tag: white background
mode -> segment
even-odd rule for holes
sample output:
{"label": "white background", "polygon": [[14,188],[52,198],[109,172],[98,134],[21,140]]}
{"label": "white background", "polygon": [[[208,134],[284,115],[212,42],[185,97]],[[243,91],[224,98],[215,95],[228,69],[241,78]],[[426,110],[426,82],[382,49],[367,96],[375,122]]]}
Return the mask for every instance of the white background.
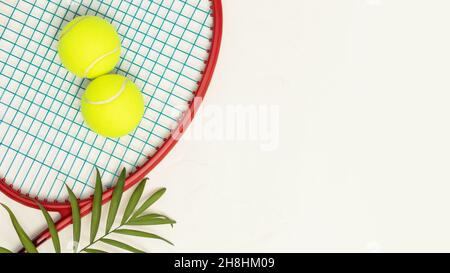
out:
{"label": "white background", "polygon": [[[173,230],[166,227],[153,229],[176,243],[175,248],[153,241],[134,241],[138,246],[154,252],[206,251],[385,251],[450,250],[450,91],[450,16],[450,2],[445,0],[224,0],[224,36],[222,53],[217,70],[203,109],[196,120],[197,124],[206,121],[205,112],[210,107],[237,105],[279,105],[279,147],[273,151],[264,151],[258,141],[224,141],[219,139],[183,140],[152,174],[147,195],[156,187],[168,187],[168,194],[154,207],[179,221]],[[11,205],[28,231],[35,232],[44,226],[40,214],[16,204],[0,195],[0,201]],[[17,247],[17,240],[4,210],[0,214],[1,246]],[[66,239],[71,237],[69,230],[63,233]]]}

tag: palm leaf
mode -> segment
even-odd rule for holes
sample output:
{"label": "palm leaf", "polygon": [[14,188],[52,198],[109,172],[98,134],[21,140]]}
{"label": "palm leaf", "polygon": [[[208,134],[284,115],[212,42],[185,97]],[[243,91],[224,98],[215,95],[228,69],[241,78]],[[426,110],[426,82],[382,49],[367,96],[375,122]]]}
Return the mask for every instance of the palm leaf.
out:
{"label": "palm leaf", "polygon": [[122,225],[129,219],[136,207],[141,197],[146,185],[147,179],[145,179],[138,185],[130,198],[123,216],[121,223]]}
{"label": "palm leaf", "polygon": [[81,231],[81,221],[80,210],[77,198],[76,197],[72,190],[67,186],[66,187],[69,194],[69,201],[71,205],[72,211],[73,231],[73,242],[74,240],[73,251],[77,253],[78,245],[79,241],[80,243]]}
{"label": "palm leaf", "polygon": [[[175,221],[163,215],[154,213],[143,215],[145,211],[149,208],[164,195],[167,189],[164,188],[157,191],[153,194],[136,210],[137,207],[146,185],[147,179],[143,180],[134,191],[127,204],[119,229],[111,230],[116,218],[123,194],[126,177],[126,169],[124,168],[120,175],[116,186],[112,194],[110,206],[106,223],[106,232],[102,239],[96,240],[101,219],[101,215],[103,188],[98,168],[92,206],[92,214],[90,232],[90,245],[81,251],[88,253],[108,253],[99,249],[91,248],[96,242],[100,241],[104,243],[130,252],[139,253],[145,253],[145,252],[127,244],[116,240],[104,238],[112,233],[129,236],[154,239],[160,240],[172,245],[172,243],[164,238],[155,234],[131,229],[122,229],[123,225],[138,226],[142,226],[175,224]],[[72,212],[74,252],[77,252],[81,236],[81,219],[79,201],[71,189],[66,185]],[[11,219],[13,225],[26,252],[31,253],[39,252],[30,238],[25,232],[10,209],[5,205],[0,203],[7,211]],[[61,253],[61,244],[56,226],[52,218],[46,209],[41,204],[37,203],[47,223],[54,247],[56,253]],[[0,247],[0,253],[12,253],[10,250]]]}
{"label": "palm leaf", "polygon": [[17,219],[8,206],[1,204],[6,210],[8,213],[15,230],[23,246],[28,253],[38,253],[38,251],[30,238],[23,229],[22,227],[19,223]]}
{"label": "palm leaf", "polygon": [[13,252],[5,248],[1,247],[0,248],[0,253],[2,254],[11,253]]}
{"label": "palm leaf", "polygon": [[48,212],[41,204],[37,203],[47,223],[48,228],[51,236],[54,247],[56,253],[61,253],[61,246],[59,237],[58,232],[56,228],[55,224]]}
{"label": "palm leaf", "polygon": [[127,244],[115,240],[109,239],[104,239],[106,238],[99,240],[102,242],[113,246],[119,248],[123,249],[130,252],[137,253],[145,253],[144,251],[137,249]]}
{"label": "palm leaf", "polygon": [[177,222],[173,220],[164,216],[162,217],[158,214],[149,214],[137,218],[131,219],[128,223],[127,221],[126,225],[137,226],[158,225],[164,225],[168,224],[172,225],[176,223]]}
{"label": "palm leaf", "polygon": [[166,189],[164,188],[159,190],[149,197],[139,209],[133,214],[132,219],[137,217],[141,215],[143,213],[152,205],[162,197],[166,191]]}
{"label": "palm leaf", "polygon": [[87,253],[95,254],[99,254],[108,253],[108,252],[101,250],[90,248],[82,250]]}
{"label": "palm leaf", "polygon": [[155,234],[150,233],[141,231],[126,229],[117,229],[119,230],[115,230],[114,233],[125,235],[138,237],[145,238],[156,239],[161,240],[171,245],[173,245],[173,243],[162,237]]}
{"label": "palm leaf", "polygon": [[106,233],[109,233],[114,223],[117,213],[121,200],[126,177],[126,169],[124,168],[121,173],[116,186],[113,193],[110,205],[106,226]]}
{"label": "palm leaf", "polygon": [[97,173],[96,182],[93,201],[92,210],[91,222],[90,239],[90,243],[92,244],[95,240],[95,238],[98,232],[101,217],[102,201],[103,190],[101,177],[98,169],[97,168]]}

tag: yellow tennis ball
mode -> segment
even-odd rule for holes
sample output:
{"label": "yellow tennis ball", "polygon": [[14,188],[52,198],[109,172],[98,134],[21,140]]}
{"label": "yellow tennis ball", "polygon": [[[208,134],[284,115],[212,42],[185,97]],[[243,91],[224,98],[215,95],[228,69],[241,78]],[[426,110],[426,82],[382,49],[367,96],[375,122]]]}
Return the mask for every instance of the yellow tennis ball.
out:
{"label": "yellow tennis ball", "polygon": [[143,118],[144,110],[144,102],[143,95],[135,84],[130,80],[123,76],[117,75],[106,75],[98,78],[91,82],[87,88],[82,98],[81,105],[81,111],[84,118],[89,127],[95,132],[105,137],[116,138],[124,136],[134,131],[138,126]]}
{"label": "yellow tennis ball", "polygon": [[121,50],[121,43],[120,38],[113,26],[104,19],[94,16],[84,16],[76,18],[67,25],[63,30],[61,34],[58,46],[58,52],[63,65],[71,72],[79,77],[92,79],[111,72],[119,61]]}

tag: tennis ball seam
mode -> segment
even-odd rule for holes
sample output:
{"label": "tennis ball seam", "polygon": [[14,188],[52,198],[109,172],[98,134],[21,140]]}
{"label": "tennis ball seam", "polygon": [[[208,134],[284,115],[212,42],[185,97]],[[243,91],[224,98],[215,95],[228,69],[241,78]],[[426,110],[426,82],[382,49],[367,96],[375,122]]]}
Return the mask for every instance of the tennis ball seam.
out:
{"label": "tennis ball seam", "polygon": [[110,98],[106,100],[96,102],[88,100],[85,95],[84,98],[85,102],[92,105],[104,105],[112,102],[117,99],[122,95],[125,90],[127,84],[128,84],[129,81],[130,80],[126,79],[123,84],[121,88],[117,94]]}
{"label": "tennis ball seam", "polygon": [[90,65],[88,67],[85,71],[83,75],[83,78],[86,78],[90,71],[91,70],[100,62],[104,59],[111,55],[112,55],[120,51],[121,47],[119,45],[118,47],[111,51],[107,53],[93,61],[94,62]]}
{"label": "tennis ball seam", "polygon": [[[121,45],[118,46],[118,47],[105,54],[101,56],[95,60],[88,66],[84,72],[82,77],[86,79],[88,75],[91,70],[99,63],[103,60],[112,55],[116,53],[121,50]],[[60,38],[60,42],[62,40],[64,36],[65,36],[84,20],[88,19],[87,15],[73,25],[67,30],[61,34]]]}
{"label": "tennis ball seam", "polygon": [[64,36],[65,36],[74,28],[80,23],[88,18],[89,17],[84,17],[82,18],[77,22],[74,24],[68,29],[63,32],[60,37],[60,39],[61,41]]}

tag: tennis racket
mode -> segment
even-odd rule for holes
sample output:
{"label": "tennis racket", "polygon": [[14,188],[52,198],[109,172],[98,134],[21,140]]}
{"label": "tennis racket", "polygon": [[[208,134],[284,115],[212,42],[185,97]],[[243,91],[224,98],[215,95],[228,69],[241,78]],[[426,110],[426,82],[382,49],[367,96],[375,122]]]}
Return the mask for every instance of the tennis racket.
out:
{"label": "tennis racket", "polygon": [[[95,182],[95,168],[99,169],[105,182],[110,181],[103,196],[103,204],[111,199],[113,188],[112,184],[121,168],[125,167],[129,172],[124,189],[128,189],[143,179],[172,149],[191,121],[210,83],[218,57],[222,32],[222,6],[220,0],[29,0],[0,0],[0,191],[15,201],[36,209],[38,201],[49,211],[57,212],[62,216],[56,225],[59,231],[72,223],[71,211],[64,188],[67,184],[80,200],[81,215],[85,216],[91,212],[92,198]],[[57,52],[58,37],[63,27],[74,18],[82,15],[93,15],[102,17],[114,25],[122,39],[122,58],[114,72],[125,76],[134,81],[143,92],[146,105],[144,118],[139,127],[131,135],[118,139],[108,139],[95,134],[85,125],[80,113],[80,98],[89,81],[77,78],[62,67]],[[47,229],[34,240],[37,247],[51,237]]]}

